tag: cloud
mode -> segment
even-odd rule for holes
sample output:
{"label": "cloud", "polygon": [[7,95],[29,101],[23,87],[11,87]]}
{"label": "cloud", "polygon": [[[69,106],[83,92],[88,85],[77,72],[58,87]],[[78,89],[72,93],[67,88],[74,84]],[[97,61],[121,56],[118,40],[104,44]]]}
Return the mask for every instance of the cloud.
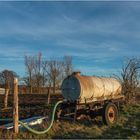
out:
{"label": "cloud", "polygon": [[85,66],[77,66],[76,65],[75,70],[82,71],[80,72],[84,75],[88,75],[95,76],[95,75],[98,76],[104,76],[109,77],[115,75],[120,75],[120,73],[121,69],[119,67],[118,69],[114,68],[106,68],[98,67],[93,65],[89,67]]}
{"label": "cloud", "polygon": [[[102,5],[97,5],[97,8],[95,6],[95,12],[93,17],[92,19],[92,14],[88,19],[84,19],[83,16],[83,12],[81,7],[81,14],[79,13],[78,15],[72,16],[73,14],[69,15],[68,13],[62,13],[66,11],[62,11],[58,16],[49,17],[48,18],[46,13],[46,17],[42,17],[42,21],[39,15],[39,12],[35,12],[35,11],[37,7],[33,8],[30,4],[30,7],[27,2],[25,5],[26,8],[21,8],[22,6],[20,5],[16,7],[12,5],[10,8],[16,13],[17,13],[24,18],[20,20],[15,17],[15,20],[9,21],[11,22],[6,21],[6,27],[8,27],[7,30],[3,29],[4,30],[1,30],[3,36],[4,32],[6,36],[8,34],[14,35],[13,34],[18,36],[20,35],[27,36],[33,39],[39,40],[47,38],[54,38],[52,39],[62,38],[66,36],[71,36],[76,37],[80,35],[78,34],[84,35],[82,34],[96,36],[96,35],[101,36],[115,36],[127,38],[138,38],[139,40],[139,31],[134,26],[139,22],[138,18],[136,23],[132,21],[135,20],[135,16],[133,16],[133,14],[129,12],[130,9],[120,6],[122,5],[115,7],[114,5],[114,9],[120,9],[120,13],[119,10],[115,11],[115,10],[112,12],[110,11],[109,15],[103,14],[100,16],[96,16],[96,9],[98,8],[98,11],[102,9]],[[135,30],[128,30],[127,28],[131,27],[131,22],[134,29]],[[92,13],[87,12],[86,16],[90,16],[87,14],[91,14]],[[29,9],[32,9],[32,12],[29,12]],[[90,8],[94,9],[93,8],[92,5]],[[41,16],[44,16],[44,12],[43,15]],[[129,25],[130,23],[130,26],[126,26]],[[140,26],[135,26],[138,27]]]}
{"label": "cloud", "polygon": [[[91,73],[93,69],[90,67],[95,64],[96,66],[95,72],[99,72],[103,73],[105,72],[110,73],[116,69],[113,64],[115,63],[118,67],[124,56],[139,56],[140,34],[140,26],[139,9],[140,5],[136,2],[132,4],[128,2],[121,3],[117,2],[113,3],[114,2],[71,2],[67,3],[60,2],[54,3],[56,2],[21,2],[24,4],[20,4],[19,2],[0,2],[1,7],[0,12],[0,28],[0,38],[1,42],[0,47],[1,48],[0,55],[1,55],[0,59],[1,61],[14,63],[18,58],[18,61],[23,62],[24,54],[36,54],[41,51],[42,51],[46,59],[53,56],[57,57],[61,57],[65,55],[73,55],[75,65],[81,69],[85,72]],[[135,46],[135,49],[131,48]],[[17,67],[19,64],[17,61]]]}

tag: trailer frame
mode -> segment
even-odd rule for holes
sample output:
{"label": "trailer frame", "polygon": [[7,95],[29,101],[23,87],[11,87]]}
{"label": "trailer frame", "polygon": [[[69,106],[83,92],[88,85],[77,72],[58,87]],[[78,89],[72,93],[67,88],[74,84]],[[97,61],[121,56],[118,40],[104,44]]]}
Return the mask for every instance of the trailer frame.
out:
{"label": "trailer frame", "polygon": [[[120,106],[125,103],[125,97],[123,95],[119,95],[114,98],[103,98],[97,99],[93,102],[89,102],[81,103],[78,100],[73,102],[71,101],[66,101],[62,103],[60,108],[57,112],[57,119],[62,119],[73,120],[71,121],[76,122],[76,121],[81,118],[79,116],[83,114],[92,118],[96,118],[98,116],[102,116],[104,123],[108,125],[116,123],[116,121],[114,122],[107,122],[107,112],[106,107],[107,107],[111,106],[114,110],[117,115],[119,115],[120,110]],[[117,116],[116,120],[117,120],[118,116]],[[115,115],[114,117],[116,117]]]}

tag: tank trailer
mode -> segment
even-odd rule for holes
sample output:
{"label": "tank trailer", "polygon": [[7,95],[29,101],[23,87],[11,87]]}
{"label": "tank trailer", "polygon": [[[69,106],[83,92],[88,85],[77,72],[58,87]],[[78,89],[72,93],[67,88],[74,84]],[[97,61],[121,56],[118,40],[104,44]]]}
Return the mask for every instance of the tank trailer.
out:
{"label": "tank trailer", "polygon": [[124,102],[125,98],[123,94],[122,96],[121,90],[122,92],[122,87],[120,83],[117,79],[113,78],[100,77],[92,76],[84,76],[80,75],[80,72],[74,72],[73,74],[65,78],[62,83],[61,88],[62,94],[65,100],[66,101],[61,104],[59,111],[57,111],[57,117],[60,119],[71,119],[75,121],[79,119],[82,114],[89,116],[94,119],[97,116],[102,116],[102,119],[105,124],[110,125],[111,125],[117,122],[118,117],[119,113],[119,108],[120,104]]}

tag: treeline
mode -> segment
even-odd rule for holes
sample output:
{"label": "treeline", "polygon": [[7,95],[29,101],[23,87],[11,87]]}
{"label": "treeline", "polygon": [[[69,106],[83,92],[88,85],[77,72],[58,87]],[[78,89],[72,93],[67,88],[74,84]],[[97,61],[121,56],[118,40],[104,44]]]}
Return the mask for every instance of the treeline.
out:
{"label": "treeline", "polygon": [[71,74],[73,70],[72,57],[70,56],[64,56],[64,57],[60,59],[54,58],[48,60],[44,59],[41,53],[36,54],[38,55],[25,55],[24,58],[25,66],[26,74],[25,72],[25,77],[20,77],[18,76],[16,72],[9,70],[4,70],[0,72],[0,86],[1,88],[5,88],[9,93],[13,93],[13,83],[14,77],[18,77],[18,79],[23,83],[25,84],[18,86],[20,87],[24,87],[24,90],[26,87],[26,93],[41,93],[44,91],[41,89],[47,89],[49,93],[51,89],[54,94],[56,93],[56,89],[59,89],[62,81],[64,78]]}
{"label": "treeline", "polygon": [[71,74],[73,70],[72,57],[70,56],[65,56],[61,59],[52,58],[52,59],[47,60],[43,59],[43,57],[41,53],[40,53],[36,55],[25,55],[24,58],[26,72],[26,76],[24,77],[19,77],[16,72],[9,70],[4,70],[0,72],[0,87],[5,89],[4,106],[4,108],[7,108],[8,104],[8,95],[9,93],[13,93],[13,89],[14,87],[13,82],[15,77],[18,77],[19,81],[22,81],[22,84],[24,81],[24,85],[19,85],[19,93],[22,93],[24,88],[24,93],[47,93],[48,95],[48,105],[50,101],[50,93],[56,93],[56,89],[60,89],[61,82],[62,82],[65,77]]}
{"label": "treeline", "polygon": [[44,60],[42,55],[40,52],[38,55],[30,56],[25,55],[25,63],[26,73],[26,77],[23,78],[23,80],[30,89],[29,93],[33,93],[33,88],[35,88],[38,90],[35,92],[40,93],[41,93],[42,90],[41,89],[46,87],[50,89],[47,90],[53,89],[53,93],[55,94],[57,89],[60,87],[61,83],[64,78],[65,77],[71,74],[73,70],[72,57],[70,56],[64,56],[61,60],[53,58],[53,59],[48,60]]}

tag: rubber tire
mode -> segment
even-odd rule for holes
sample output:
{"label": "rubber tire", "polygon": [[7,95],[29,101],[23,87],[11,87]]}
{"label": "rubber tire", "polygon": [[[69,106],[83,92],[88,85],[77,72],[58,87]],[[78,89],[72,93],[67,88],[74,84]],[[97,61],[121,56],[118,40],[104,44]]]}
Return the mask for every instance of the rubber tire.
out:
{"label": "rubber tire", "polygon": [[[104,124],[108,125],[112,125],[116,123],[118,119],[118,109],[116,105],[112,103],[107,103],[109,104],[105,105],[104,109],[103,107],[102,119]],[[112,107],[114,111],[115,115],[113,116],[115,117],[113,122],[110,121],[108,117],[108,112],[110,107]]]}

